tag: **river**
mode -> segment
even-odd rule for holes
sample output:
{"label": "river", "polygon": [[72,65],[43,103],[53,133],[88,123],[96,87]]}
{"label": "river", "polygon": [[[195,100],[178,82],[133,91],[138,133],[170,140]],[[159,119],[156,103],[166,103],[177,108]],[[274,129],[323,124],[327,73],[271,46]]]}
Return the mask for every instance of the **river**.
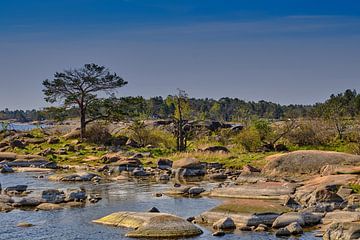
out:
{"label": "river", "polygon": [[[70,183],[52,182],[45,179],[38,179],[36,173],[15,173],[13,174],[0,174],[0,182],[3,187],[11,186],[19,184],[25,184],[29,186],[29,190],[38,191],[42,189],[57,188],[67,188],[83,186],[89,193],[100,193],[103,199],[99,202],[88,206],[84,208],[68,209],[52,211],[27,211],[17,210],[7,213],[0,213],[0,240],[7,240],[14,239],[18,240],[63,239],[69,240],[92,239],[97,240],[104,239],[111,240],[128,239],[125,235],[128,229],[111,227],[91,223],[91,221],[117,211],[146,211],[152,207],[157,207],[160,211],[174,214],[185,218],[196,215],[213,207],[220,203],[220,200],[203,197],[204,198],[175,198],[164,196],[159,198],[153,195],[157,192],[162,192],[169,188],[171,184],[158,184],[146,182],[120,182],[104,183],[97,185],[90,183]],[[227,240],[241,239],[248,240],[253,240],[257,239],[261,240],[276,239],[274,236],[268,233],[246,233],[242,234],[228,234],[220,239]],[[208,229],[202,228],[204,232],[200,237],[191,238],[196,240],[205,239],[218,239],[218,237],[213,237]],[[309,232],[296,239],[302,239],[306,240],[319,239],[315,237],[313,233]],[[28,222],[36,225],[29,228],[20,228],[16,226],[20,222]]]}

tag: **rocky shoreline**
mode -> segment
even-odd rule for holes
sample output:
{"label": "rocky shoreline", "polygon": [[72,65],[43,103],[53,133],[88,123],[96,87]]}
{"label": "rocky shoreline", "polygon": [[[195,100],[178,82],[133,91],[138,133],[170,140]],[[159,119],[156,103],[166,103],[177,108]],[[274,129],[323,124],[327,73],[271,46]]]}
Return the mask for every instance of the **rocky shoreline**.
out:
{"label": "rocky shoreline", "polygon": [[[185,231],[192,235],[201,234],[194,224],[199,224],[214,230],[214,236],[220,236],[235,230],[246,231],[268,231],[278,236],[300,235],[305,231],[317,229],[323,235],[323,239],[331,240],[342,239],[356,239],[360,233],[360,194],[355,193],[351,186],[359,181],[355,165],[360,161],[358,156],[343,154],[343,160],[338,165],[330,164],[320,166],[305,175],[300,172],[291,173],[292,179],[287,178],[289,173],[277,174],[277,178],[272,174],[267,174],[269,168],[285,156],[290,162],[298,159],[290,155],[301,155],[311,163],[312,155],[317,154],[325,155],[331,152],[322,152],[304,151],[281,155],[277,158],[273,158],[263,170],[258,169],[248,165],[241,170],[224,169],[220,164],[205,164],[195,159],[184,159],[174,162],[168,159],[159,159],[156,167],[144,168],[138,158],[134,157],[126,159],[115,155],[103,157],[110,163],[97,168],[80,166],[72,168],[64,166],[57,166],[39,156],[25,156],[4,152],[0,154],[0,166],[2,174],[11,174],[15,171],[20,171],[23,167],[29,171],[40,170],[47,173],[43,177],[49,180],[66,182],[79,181],[88,181],[96,184],[102,181],[132,181],[136,180],[151,181],[174,185],[166,192],[158,193],[159,198],[162,194],[179,197],[211,197],[223,199],[223,203],[217,207],[185,221],[175,216],[169,216],[165,213],[117,213],[105,218],[110,225],[121,226],[120,222],[134,218],[138,218],[145,222],[140,226],[130,226],[137,230],[127,235],[133,237],[160,237],[166,221],[180,227],[176,229],[172,228],[176,233],[168,233],[168,236],[177,237],[187,236]],[[28,192],[26,184],[15,186],[3,186],[2,193],[0,197],[0,210],[6,212],[16,209],[45,210],[55,210],[71,207],[81,207],[101,201],[101,197],[87,194],[84,189],[46,189],[36,193]],[[217,182],[216,186],[209,189],[203,186],[203,180]],[[284,166],[278,163],[273,170]],[[104,220],[97,220],[98,224]],[[330,154],[329,159],[333,159]]]}

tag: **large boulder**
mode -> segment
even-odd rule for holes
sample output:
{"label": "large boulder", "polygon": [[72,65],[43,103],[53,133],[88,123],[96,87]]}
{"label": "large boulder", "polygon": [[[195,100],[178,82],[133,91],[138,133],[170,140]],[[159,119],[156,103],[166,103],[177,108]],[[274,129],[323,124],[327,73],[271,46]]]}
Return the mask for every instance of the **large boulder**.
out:
{"label": "large boulder", "polygon": [[351,222],[360,221],[360,212],[356,212],[344,211],[338,210],[340,211],[335,211],[326,213],[325,217],[323,218],[323,222],[326,224],[330,223],[343,222]]}
{"label": "large boulder", "polygon": [[344,240],[359,239],[360,237],[360,223],[347,222],[345,223],[337,223],[331,224],[324,234],[323,237],[324,240]]}
{"label": "large boulder", "polygon": [[304,182],[302,186],[296,189],[295,197],[297,201],[301,204],[306,206],[315,205],[321,203],[334,203],[338,205],[343,201],[341,197],[336,193],[337,190],[340,186],[347,185],[351,182],[355,181],[357,179],[357,175],[343,174],[341,175],[330,175],[326,176],[314,177]]}
{"label": "large boulder", "polygon": [[71,202],[73,201],[78,202],[82,202],[86,200],[87,199],[87,195],[85,190],[83,189],[67,189],[65,192],[65,199],[63,199],[67,202]]}
{"label": "large boulder", "polygon": [[142,166],[141,160],[133,158],[131,159],[122,159],[113,164],[114,165],[109,166],[109,170],[111,174],[119,174],[124,171],[131,172],[135,169],[143,167]]}
{"label": "large boulder", "polygon": [[344,153],[326,151],[310,150],[303,150],[282,154],[278,154],[270,156],[266,158],[267,164],[264,168],[263,173],[274,176],[290,176],[304,174],[319,174],[322,168],[326,165],[350,165],[354,166],[356,165],[360,165],[360,156]]}
{"label": "large boulder", "polygon": [[298,213],[300,212],[288,212],[290,213],[285,213],[279,216],[273,223],[273,228],[280,228],[285,227],[292,223],[296,222],[297,223],[301,226],[312,226],[317,224],[320,223],[321,219],[322,219],[322,215],[315,214],[308,212]]}
{"label": "large boulder", "polygon": [[204,165],[198,160],[193,158],[185,158],[174,162],[172,168],[173,166],[173,172],[175,176],[175,178],[179,179],[184,178],[198,177],[202,177],[206,174],[206,170]]}
{"label": "large boulder", "polygon": [[213,224],[213,228],[219,230],[228,230],[235,229],[236,227],[236,226],[233,220],[229,217],[225,217],[225,218],[220,219],[216,222]]}
{"label": "large boulder", "polygon": [[202,230],[197,227],[191,223],[183,219],[176,216],[164,213],[142,212],[117,212],[104,217],[93,221],[93,222],[117,227],[124,227],[136,229],[135,230],[128,232],[126,236],[130,237],[143,238],[152,238],[156,239],[161,238],[171,238],[169,239],[178,238],[193,237],[202,234]]}
{"label": "large boulder", "polygon": [[157,162],[157,167],[162,170],[167,170],[172,168],[173,163],[174,162],[168,159],[159,159]]}

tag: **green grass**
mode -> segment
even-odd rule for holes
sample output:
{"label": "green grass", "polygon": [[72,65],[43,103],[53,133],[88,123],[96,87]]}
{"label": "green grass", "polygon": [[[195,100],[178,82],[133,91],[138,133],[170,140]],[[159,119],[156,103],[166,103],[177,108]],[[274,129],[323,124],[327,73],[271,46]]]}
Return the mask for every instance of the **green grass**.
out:
{"label": "green grass", "polygon": [[360,193],[360,184],[351,184],[349,185],[353,192],[356,193]]}

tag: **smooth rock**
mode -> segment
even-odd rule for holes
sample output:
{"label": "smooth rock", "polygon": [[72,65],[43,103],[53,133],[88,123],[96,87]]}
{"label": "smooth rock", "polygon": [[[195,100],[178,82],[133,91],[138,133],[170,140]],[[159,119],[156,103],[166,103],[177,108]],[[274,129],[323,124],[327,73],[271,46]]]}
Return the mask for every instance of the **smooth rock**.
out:
{"label": "smooth rock", "polygon": [[214,223],[213,226],[214,229],[227,230],[235,229],[236,227],[236,226],[233,220],[229,217],[224,217],[226,218],[223,218]]}

